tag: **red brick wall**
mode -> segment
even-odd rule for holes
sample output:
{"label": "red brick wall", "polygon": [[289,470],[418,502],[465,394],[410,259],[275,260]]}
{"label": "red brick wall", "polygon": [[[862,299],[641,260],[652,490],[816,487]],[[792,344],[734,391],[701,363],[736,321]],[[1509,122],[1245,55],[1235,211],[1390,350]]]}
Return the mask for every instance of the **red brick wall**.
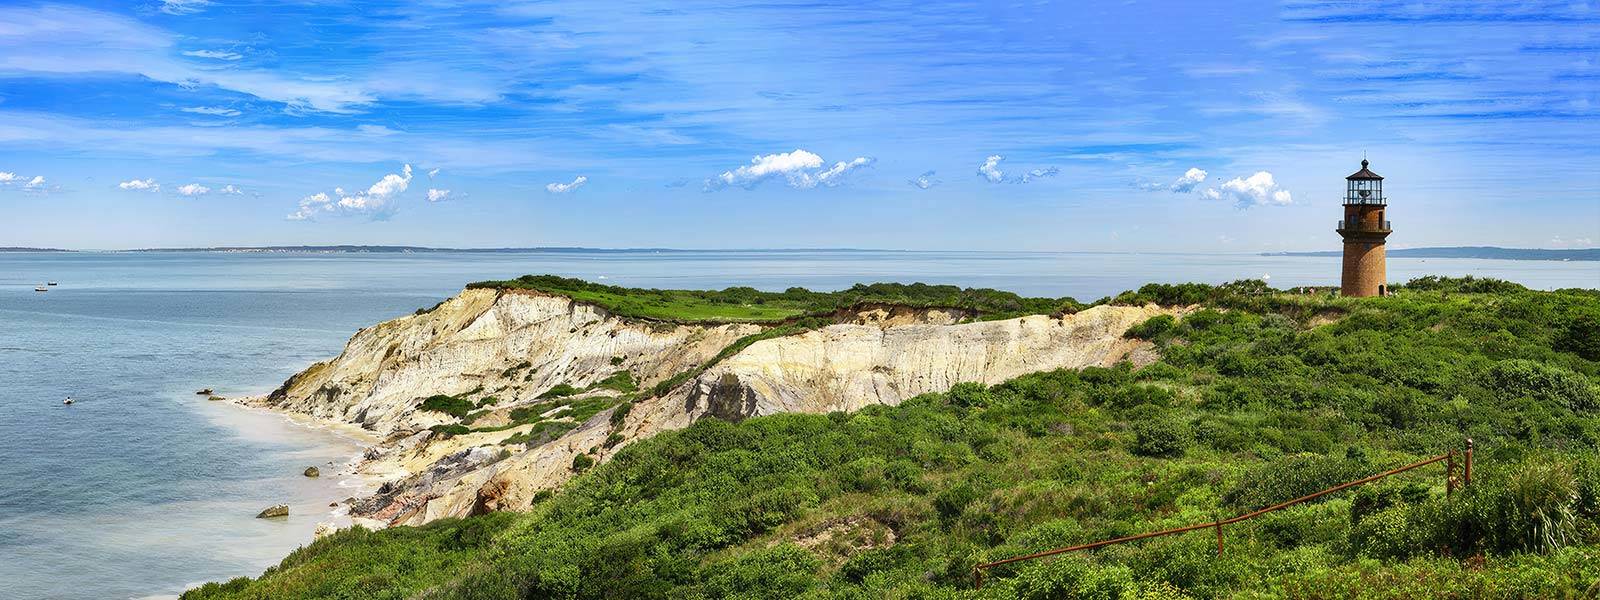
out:
{"label": "red brick wall", "polygon": [[1383,239],[1372,240],[1357,238],[1346,240],[1344,244],[1341,293],[1345,296],[1365,297],[1379,295],[1379,287],[1386,284],[1386,254]]}

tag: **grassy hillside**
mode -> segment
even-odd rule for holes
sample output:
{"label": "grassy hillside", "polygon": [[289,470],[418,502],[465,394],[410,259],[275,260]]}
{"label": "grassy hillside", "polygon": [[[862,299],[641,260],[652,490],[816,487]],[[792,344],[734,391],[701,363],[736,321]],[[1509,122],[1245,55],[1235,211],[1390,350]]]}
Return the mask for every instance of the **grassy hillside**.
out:
{"label": "grassy hillside", "polygon": [[862,303],[885,303],[918,307],[960,308],[978,313],[986,318],[1008,318],[1014,316],[1076,310],[1082,306],[1072,299],[1028,298],[1009,292],[941,285],[881,283],[857,285],[839,292],[816,292],[797,287],[781,292],[766,292],[747,287],[734,287],[721,290],[667,290],[626,288],[549,275],[528,275],[512,280],[470,283],[467,288],[528,289],[566,296],[602,307],[620,316],[683,323],[726,322],[774,322],[810,314],[819,314]]}
{"label": "grassy hillside", "polygon": [[[1116,302],[1202,303],[1209,307],[1178,321],[1159,316],[1129,332],[1159,344],[1163,360],[1138,371],[1125,367],[1038,373],[989,388],[975,384],[849,414],[768,416],[733,424],[713,419],[628,446],[614,461],[594,467],[525,514],[497,514],[394,530],[342,532],[304,547],[261,576],[205,585],[184,598],[1279,598],[1584,598],[1600,591],[1600,292],[1532,292],[1505,282],[1428,278],[1405,285],[1396,297],[1354,300],[1278,293],[1259,284],[1150,286],[1117,297]],[[971,566],[986,560],[1230,516],[1446,451],[1471,435],[1478,445],[1474,483],[1451,497],[1444,494],[1442,467],[1431,467],[1231,527],[1226,554],[1216,557],[1211,531],[1158,539],[994,570],[982,592],[972,590]]]}

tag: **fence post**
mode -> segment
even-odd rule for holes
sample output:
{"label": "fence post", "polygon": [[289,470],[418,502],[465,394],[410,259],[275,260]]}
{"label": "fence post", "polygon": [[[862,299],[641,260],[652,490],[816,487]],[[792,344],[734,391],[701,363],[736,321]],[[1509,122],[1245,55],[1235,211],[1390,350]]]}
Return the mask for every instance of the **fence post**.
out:
{"label": "fence post", "polygon": [[1463,485],[1470,485],[1472,477],[1473,456],[1474,444],[1473,440],[1469,436],[1466,440],[1465,461],[1463,477]]}
{"label": "fence post", "polygon": [[1455,486],[1455,450],[1452,448],[1448,453],[1446,479],[1447,496],[1453,493]]}
{"label": "fence post", "polygon": [[981,590],[983,583],[983,576],[981,568],[977,567],[974,567],[975,589],[977,590]]}
{"label": "fence post", "polygon": [[1224,550],[1224,540],[1222,527],[1223,523],[1219,519],[1216,523],[1217,553],[1218,557],[1222,555]]}

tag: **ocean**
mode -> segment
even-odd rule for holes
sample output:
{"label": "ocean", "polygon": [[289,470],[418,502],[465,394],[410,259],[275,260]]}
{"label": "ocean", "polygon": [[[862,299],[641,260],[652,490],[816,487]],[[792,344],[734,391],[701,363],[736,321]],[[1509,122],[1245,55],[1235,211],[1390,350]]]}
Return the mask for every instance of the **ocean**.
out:
{"label": "ocean", "polygon": [[[471,281],[547,272],[628,286],[702,289],[744,285],[775,291],[794,286],[828,291],[859,282],[900,281],[1000,288],[1029,295],[1070,296],[1086,302],[1149,282],[1209,282],[1265,277],[1276,287],[1337,284],[1338,258],[1203,254],[821,251],[564,251],[389,254],[175,253],[0,253],[0,558],[0,594],[8,598],[168,598],[197,583],[256,574],[311,538],[317,523],[335,519],[328,504],[372,485],[337,473],[362,447],[341,431],[304,426],[275,414],[214,402],[193,392],[204,387],[229,397],[267,392],[313,361],[333,357],[356,329],[438,303]],[[1600,263],[1390,258],[1391,282],[1426,274],[1497,276],[1535,288],[1600,287]],[[254,519],[260,509],[282,502],[292,507],[288,519]],[[305,478],[301,470],[316,464],[325,475]],[[48,280],[60,283],[43,294],[32,289]]]}

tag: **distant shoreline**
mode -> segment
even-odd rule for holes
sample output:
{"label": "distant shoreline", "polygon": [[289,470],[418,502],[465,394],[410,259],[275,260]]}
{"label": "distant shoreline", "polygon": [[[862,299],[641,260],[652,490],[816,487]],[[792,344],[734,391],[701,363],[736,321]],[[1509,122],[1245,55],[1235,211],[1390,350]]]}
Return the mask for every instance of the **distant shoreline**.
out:
{"label": "distant shoreline", "polygon": [[[758,248],[698,249],[672,248],[600,248],[560,246],[540,247],[462,248],[387,245],[302,245],[298,246],[237,246],[77,250],[54,248],[0,247],[0,253],[221,253],[244,254],[418,254],[441,253],[636,253],[645,252],[668,253],[807,252],[873,252],[896,253],[941,252],[969,252],[958,250],[908,250],[861,248]],[[1486,246],[1469,247],[1426,247],[1389,250],[1388,255],[1397,258],[1447,258],[1564,261],[1600,261],[1600,248],[1568,249],[1507,248]],[[1056,254],[1211,254],[1204,252],[1130,251],[1068,251],[1062,252],[997,250],[993,252]],[[1285,257],[1335,257],[1340,255],[1340,250],[1324,251],[1301,251],[1261,252],[1258,256]]]}
{"label": "distant shoreline", "polygon": [[[1580,249],[1522,249],[1479,246],[1481,247],[1432,247],[1388,250],[1387,256],[1399,258],[1448,258],[1516,260],[1571,261],[1600,261],[1600,248]],[[1340,251],[1314,251],[1312,252],[1273,252],[1261,253],[1262,256],[1333,257],[1342,255]]]}

